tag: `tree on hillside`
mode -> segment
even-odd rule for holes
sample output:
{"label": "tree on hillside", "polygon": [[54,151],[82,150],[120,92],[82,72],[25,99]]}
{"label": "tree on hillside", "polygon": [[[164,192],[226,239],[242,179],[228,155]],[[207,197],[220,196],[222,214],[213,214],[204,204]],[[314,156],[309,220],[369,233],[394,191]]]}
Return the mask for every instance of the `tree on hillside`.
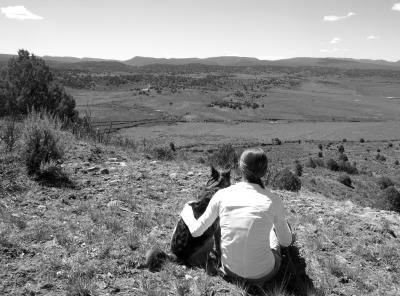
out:
{"label": "tree on hillside", "polygon": [[10,59],[2,75],[3,81],[0,85],[0,115],[21,114],[26,114],[29,110],[33,108],[37,110],[41,109],[45,109],[56,114],[61,117],[73,118],[76,114],[75,107],[75,102],[72,96],[68,95],[60,84],[55,81],[52,73],[49,68],[45,63],[43,59],[39,58],[25,50],[19,50],[18,57]]}

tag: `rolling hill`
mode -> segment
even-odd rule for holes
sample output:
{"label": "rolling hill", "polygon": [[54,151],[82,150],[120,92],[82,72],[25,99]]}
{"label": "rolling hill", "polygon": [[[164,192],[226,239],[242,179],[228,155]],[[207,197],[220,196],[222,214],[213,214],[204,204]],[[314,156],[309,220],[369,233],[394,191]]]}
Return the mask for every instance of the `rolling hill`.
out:
{"label": "rolling hill", "polygon": [[[236,66],[241,67],[264,66],[302,67],[317,67],[336,68],[346,70],[354,69],[361,70],[365,70],[369,69],[376,70],[400,70],[400,61],[394,62],[379,60],[344,58],[323,58],[299,57],[270,61],[272,60],[262,60],[252,57],[224,56],[205,58],[159,58],[136,56],[131,59],[124,61],[93,58],[85,57],[86,58],[46,56],[42,57],[53,67],[67,69],[92,69],[110,71],[132,71],[132,67],[141,67],[151,65],[172,65],[177,66],[191,64],[198,64],[212,66]],[[0,65],[3,65],[14,55],[4,54],[0,54]]]}

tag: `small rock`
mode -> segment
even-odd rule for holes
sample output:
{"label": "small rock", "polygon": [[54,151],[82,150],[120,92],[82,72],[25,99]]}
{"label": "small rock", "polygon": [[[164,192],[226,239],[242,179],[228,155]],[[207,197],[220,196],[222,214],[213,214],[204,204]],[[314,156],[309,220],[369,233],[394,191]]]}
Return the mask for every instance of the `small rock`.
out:
{"label": "small rock", "polygon": [[122,202],[119,200],[111,200],[111,201],[107,203],[107,207],[118,207],[122,206]]}
{"label": "small rock", "polygon": [[122,167],[126,167],[127,166],[126,162],[121,162],[118,164]]}
{"label": "small rock", "polygon": [[100,170],[100,167],[96,166],[92,167],[90,167],[85,170],[88,172],[95,172]]}
{"label": "small rock", "polygon": [[176,179],[177,177],[177,173],[172,173],[168,176],[172,179]]}
{"label": "small rock", "polygon": [[194,176],[194,172],[191,171],[186,174],[189,176]]}
{"label": "small rock", "polygon": [[40,205],[36,208],[39,210],[45,210],[46,208],[46,206],[44,205]]}
{"label": "small rock", "polygon": [[102,168],[104,169],[101,169],[100,173],[103,174],[109,174],[109,170],[106,168]]}
{"label": "small rock", "polygon": [[83,162],[82,165],[85,166],[89,166],[91,164],[88,162]]}
{"label": "small rock", "polygon": [[111,162],[117,162],[118,159],[116,158],[109,158],[108,161]]}

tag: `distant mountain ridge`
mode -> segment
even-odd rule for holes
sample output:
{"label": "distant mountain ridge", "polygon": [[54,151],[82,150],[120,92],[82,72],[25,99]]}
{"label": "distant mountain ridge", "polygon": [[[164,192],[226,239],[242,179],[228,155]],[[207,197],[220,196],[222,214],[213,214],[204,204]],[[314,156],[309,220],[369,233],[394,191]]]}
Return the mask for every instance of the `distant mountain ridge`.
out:
{"label": "distant mountain ridge", "polygon": [[[51,66],[65,68],[70,67],[79,69],[87,67],[98,68],[104,67],[106,70],[109,65],[111,69],[127,70],[131,67],[140,67],[157,64],[162,65],[175,65],[198,64],[214,66],[240,66],[244,67],[259,66],[273,66],[296,67],[331,67],[343,69],[373,69],[396,70],[400,70],[400,60],[396,62],[392,62],[383,60],[359,59],[347,58],[325,58],[299,57],[277,60],[262,60],[252,57],[228,56],[224,56],[204,58],[158,58],[138,56],[128,60],[123,61],[107,59],[93,58],[88,57],[82,58],[71,57],[43,56],[42,58],[48,62]],[[0,65],[6,63],[14,55],[4,54],[0,54]]]}

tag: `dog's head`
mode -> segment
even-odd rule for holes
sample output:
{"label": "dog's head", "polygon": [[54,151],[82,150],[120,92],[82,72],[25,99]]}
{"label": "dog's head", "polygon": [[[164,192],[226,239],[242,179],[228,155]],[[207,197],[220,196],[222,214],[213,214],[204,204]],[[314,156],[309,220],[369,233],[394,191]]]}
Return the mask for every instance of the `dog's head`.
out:
{"label": "dog's head", "polygon": [[230,176],[230,172],[232,171],[224,171],[220,172],[217,170],[212,166],[211,169],[211,175],[209,179],[206,184],[206,188],[208,189],[217,188],[219,189],[228,187],[231,185]]}

